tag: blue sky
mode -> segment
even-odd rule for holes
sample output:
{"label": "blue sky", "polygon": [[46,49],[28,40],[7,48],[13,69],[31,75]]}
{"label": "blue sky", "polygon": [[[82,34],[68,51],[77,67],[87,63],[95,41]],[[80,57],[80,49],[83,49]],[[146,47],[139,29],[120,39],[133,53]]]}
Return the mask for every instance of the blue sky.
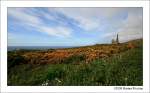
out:
{"label": "blue sky", "polygon": [[120,42],[123,42],[134,39],[142,38],[143,20],[142,8],[138,8],[136,7],[134,8],[8,8],[8,46],[80,46],[97,44],[107,43],[111,43],[111,39],[115,39],[117,33],[119,34],[119,38]]}

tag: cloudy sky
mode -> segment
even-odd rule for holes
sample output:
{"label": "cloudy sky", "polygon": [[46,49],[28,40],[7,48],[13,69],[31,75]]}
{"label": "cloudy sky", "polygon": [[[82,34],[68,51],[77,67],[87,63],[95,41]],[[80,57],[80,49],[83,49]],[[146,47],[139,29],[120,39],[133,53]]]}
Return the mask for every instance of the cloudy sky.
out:
{"label": "cloudy sky", "polygon": [[89,45],[99,43],[111,43],[112,38],[116,38],[116,34],[118,33],[120,42],[124,42],[130,40],[141,38],[142,38],[143,25],[143,13],[142,8],[133,7],[131,8],[8,8],[8,46],[76,46]]}

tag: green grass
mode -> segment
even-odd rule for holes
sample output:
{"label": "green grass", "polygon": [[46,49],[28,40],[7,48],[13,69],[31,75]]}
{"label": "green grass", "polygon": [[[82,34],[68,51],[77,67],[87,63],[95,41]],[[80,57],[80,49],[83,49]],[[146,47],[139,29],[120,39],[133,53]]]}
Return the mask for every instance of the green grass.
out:
{"label": "green grass", "polygon": [[[44,85],[55,86],[59,85],[70,86],[116,86],[142,86],[143,84],[143,58],[142,47],[138,47],[119,54],[113,55],[112,57],[94,60],[94,61],[88,64],[84,63],[78,64],[59,64],[39,65],[23,64],[17,65],[9,69],[8,70],[8,85],[18,85],[16,86],[23,85]],[[74,59],[68,59],[67,62],[71,61]],[[81,55],[79,60],[83,59]],[[74,57],[77,58],[79,57]]]}

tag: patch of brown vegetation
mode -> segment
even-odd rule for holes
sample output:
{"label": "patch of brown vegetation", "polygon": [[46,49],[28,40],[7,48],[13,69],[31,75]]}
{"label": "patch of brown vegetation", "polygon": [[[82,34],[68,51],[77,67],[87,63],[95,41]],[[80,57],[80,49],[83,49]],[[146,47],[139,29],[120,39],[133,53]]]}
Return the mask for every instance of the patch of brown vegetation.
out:
{"label": "patch of brown vegetation", "polygon": [[91,62],[96,59],[105,58],[109,57],[115,54],[117,54],[121,52],[125,51],[129,49],[132,49],[136,47],[132,42],[128,42],[130,43],[123,44],[119,44],[105,45],[98,45],[90,46],[75,48],[58,49],[57,49],[53,51],[38,52],[34,52],[34,51],[24,53],[23,55],[28,61],[28,63],[35,64],[57,64],[64,63],[64,61],[68,58],[72,57],[74,55],[81,55],[81,54],[85,55],[85,60],[83,61],[87,63]]}
{"label": "patch of brown vegetation", "polygon": [[134,44],[130,42],[131,43],[128,43],[127,47],[128,49],[132,49],[135,48]]}

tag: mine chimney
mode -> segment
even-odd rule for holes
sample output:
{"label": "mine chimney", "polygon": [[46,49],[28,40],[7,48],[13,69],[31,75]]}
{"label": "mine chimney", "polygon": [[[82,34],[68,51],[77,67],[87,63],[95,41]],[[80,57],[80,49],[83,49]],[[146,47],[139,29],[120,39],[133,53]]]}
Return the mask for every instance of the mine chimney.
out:
{"label": "mine chimney", "polygon": [[119,38],[117,33],[116,43],[119,44]]}

